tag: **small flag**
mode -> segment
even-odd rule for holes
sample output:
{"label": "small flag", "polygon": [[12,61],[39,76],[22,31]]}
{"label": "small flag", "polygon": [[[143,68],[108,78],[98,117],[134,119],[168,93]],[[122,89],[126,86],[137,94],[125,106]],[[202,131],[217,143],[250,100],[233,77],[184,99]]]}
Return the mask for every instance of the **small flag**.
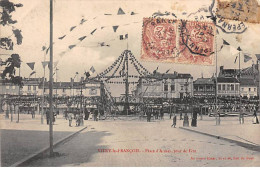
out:
{"label": "small flag", "polygon": [[223,39],[223,44],[226,45],[230,45],[228,42]]}
{"label": "small flag", "polygon": [[42,49],[43,52],[46,48],[46,46],[43,46]]}
{"label": "small flag", "polygon": [[236,56],[234,63],[236,63],[238,56]]}
{"label": "small flag", "polygon": [[69,48],[70,49],[74,48],[76,45],[70,45]]}
{"label": "small flag", "polygon": [[113,29],[115,33],[116,31],[117,30],[119,26],[117,25],[118,26],[113,26]]}
{"label": "small flag", "polygon": [[30,70],[34,70],[34,68],[35,62],[30,62],[32,63],[25,63],[32,69]]}
{"label": "small flag", "polygon": [[223,49],[222,48],[225,46],[223,45],[222,45],[219,51]]}
{"label": "small flag", "polygon": [[92,66],[90,69],[90,70],[93,74],[95,71],[94,67]]}
{"label": "small flag", "polygon": [[78,40],[82,41],[83,40],[88,36],[83,36],[78,39]]}
{"label": "small flag", "polygon": [[242,51],[242,50],[239,46],[237,49],[238,51]]}
{"label": "small flag", "polygon": [[77,27],[75,26],[74,26],[70,28],[70,32],[71,31]]}
{"label": "small flag", "polygon": [[105,28],[105,26],[102,26],[101,29]]}
{"label": "small flag", "polygon": [[136,15],[138,13],[132,12],[131,11],[131,15]]}
{"label": "small flag", "polygon": [[47,55],[50,48],[50,46],[49,46],[46,51],[46,53]]}
{"label": "small flag", "polygon": [[153,75],[154,73],[155,75],[158,70],[159,66],[157,66],[156,70],[153,71]]}
{"label": "small flag", "polygon": [[249,56],[250,55],[244,54],[244,62],[247,62],[253,58]]}
{"label": "small flag", "polygon": [[35,75],[36,71],[32,71],[34,72],[30,73],[29,77],[31,77],[34,73]]}
{"label": "small flag", "polygon": [[61,40],[67,35],[62,35],[64,36],[57,38]]}
{"label": "small flag", "polygon": [[258,61],[259,59],[260,61],[260,54],[255,54],[255,55]]}
{"label": "small flag", "polygon": [[125,13],[120,7],[117,14],[118,15],[124,15]]}
{"label": "small flag", "polygon": [[124,34],[126,35],[120,35],[119,39],[122,40],[128,39],[128,34]]}
{"label": "small flag", "polygon": [[81,20],[80,24],[81,26],[84,22],[88,21],[84,19],[84,18],[82,19]]}
{"label": "small flag", "polygon": [[216,33],[219,34],[218,28],[217,30],[216,28]]}
{"label": "small flag", "polygon": [[92,36],[97,29],[94,29],[91,33]]}
{"label": "small flag", "polygon": [[50,61],[46,61],[42,62],[43,69],[44,68],[45,68],[47,64],[48,66],[49,62]]}
{"label": "small flag", "polygon": [[171,70],[169,68],[165,73],[167,73]]}
{"label": "small flag", "polygon": [[87,78],[91,77],[90,76],[90,73],[89,72],[85,72],[86,79]]}

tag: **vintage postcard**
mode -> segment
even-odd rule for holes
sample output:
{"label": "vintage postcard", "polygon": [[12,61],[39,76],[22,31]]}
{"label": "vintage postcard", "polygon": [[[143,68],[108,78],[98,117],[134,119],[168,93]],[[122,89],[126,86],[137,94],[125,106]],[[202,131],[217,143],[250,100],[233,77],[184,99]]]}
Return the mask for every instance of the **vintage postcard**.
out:
{"label": "vintage postcard", "polygon": [[260,167],[260,70],[260,0],[93,0],[0,0],[0,113],[1,167]]}

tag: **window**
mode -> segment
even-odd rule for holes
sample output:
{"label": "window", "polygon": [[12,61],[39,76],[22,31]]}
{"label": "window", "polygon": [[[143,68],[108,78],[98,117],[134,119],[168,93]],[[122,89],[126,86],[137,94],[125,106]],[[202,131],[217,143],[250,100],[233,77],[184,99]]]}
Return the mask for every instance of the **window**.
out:
{"label": "window", "polygon": [[184,90],[184,86],[182,84],[181,86],[181,90]]}
{"label": "window", "polygon": [[17,87],[13,86],[11,87],[14,89]]}
{"label": "window", "polygon": [[29,84],[28,89],[29,92],[31,90],[31,86]]}
{"label": "window", "polygon": [[231,91],[234,91],[234,84],[231,84]]}
{"label": "window", "polygon": [[171,91],[175,91],[175,85],[171,85]]}
{"label": "window", "polygon": [[6,89],[9,89],[10,87],[11,86],[6,86]]}
{"label": "window", "polygon": [[206,86],[206,90],[209,91],[211,91],[211,86]]}
{"label": "window", "polygon": [[221,90],[221,85],[219,83],[218,88],[218,90]]}
{"label": "window", "polygon": [[251,90],[251,88],[249,88],[249,93]]}
{"label": "window", "polygon": [[168,91],[168,84],[165,84],[164,87],[164,91]]}
{"label": "window", "polygon": [[46,92],[46,88],[44,88],[44,92]]}
{"label": "window", "polygon": [[256,92],[256,88],[254,88],[254,92]]}
{"label": "window", "polygon": [[63,87],[62,92],[65,93],[66,91],[65,87],[64,89]]}
{"label": "window", "polygon": [[36,91],[36,86],[33,86],[33,90]]}
{"label": "window", "polygon": [[226,90],[226,85],[224,83],[222,86],[222,90]]}
{"label": "window", "polygon": [[199,91],[203,91],[204,90],[203,86],[199,86]]}
{"label": "window", "polygon": [[229,83],[227,86],[227,90],[230,91],[231,85]]}
{"label": "window", "polygon": [[241,91],[244,91],[244,88],[241,88]]}
{"label": "window", "polygon": [[238,91],[238,84],[236,84],[235,87],[235,91]]}

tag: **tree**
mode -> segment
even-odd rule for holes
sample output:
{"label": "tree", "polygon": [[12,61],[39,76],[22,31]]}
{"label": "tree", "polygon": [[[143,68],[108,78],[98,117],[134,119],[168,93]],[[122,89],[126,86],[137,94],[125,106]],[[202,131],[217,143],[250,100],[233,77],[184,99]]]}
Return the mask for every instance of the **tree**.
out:
{"label": "tree", "polygon": [[[11,36],[0,38],[0,49],[9,50],[13,50],[14,43],[12,39],[10,37],[14,35],[16,39],[16,44],[21,46],[23,37],[20,30],[14,27],[13,24],[17,23],[17,21],[12,19],[12,17],[11,13],[14,12],[17,7],[22,7],[23,5],[19,3],[20,4],[13,4],[15,3],[8,1],[10,0],[1,0],[0,3],[1,8],[2,6],[2,11],[1,13],[2,15],[0,19],[0,23],[3,27],[7,26],[12,27],[12,30],[13,34]],[[11,54],[11,56],[5,61],[1,61],[1,66],[2,66],[6,65],[2,73],[0,73],[2,79],[11,81],[11,82],[20,86],[22,86],[22,78],[19,76],[15,76],[16,70],[16,68],[20,68],[21,62],[21,60],[19,54]]]}

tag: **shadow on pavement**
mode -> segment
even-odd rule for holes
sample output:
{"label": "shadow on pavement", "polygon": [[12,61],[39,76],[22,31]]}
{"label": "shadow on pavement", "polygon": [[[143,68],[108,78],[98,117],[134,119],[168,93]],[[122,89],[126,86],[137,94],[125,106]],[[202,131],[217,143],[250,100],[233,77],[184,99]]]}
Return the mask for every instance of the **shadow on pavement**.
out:
{"label": "shadow on pavement", "polygon": [[[1,133],[1,166],[10,166],[20,160],[40,150],[49,145],[49,132],[47,131],[22,130],[3,130],[2,128]],[[55,132],[54,130],[54,142],[58,140],[63,138],[72,133],[73,132],[65,132],[67,131],[61,132]]]}
{"label": "shadow on pavement", "polygon": [[23,166],[34,167],[51,167],[72,166],[80,166],[80,164],[90,162],[92,161],[93,157],[97,152],[98,154],[98,149],[105,149],[109,148],[105,145],[99,145],[97,144],[101,143],[103,137],[106,136],[111,135],[111,133],[104,131],[99,132],[95,131],[91,131],[85,132],[81,132],[81,133],[55,148],[54,149],[55,154],[56,152],[56,156],[52,157],[50,157],[46,154],[29,163]]}

